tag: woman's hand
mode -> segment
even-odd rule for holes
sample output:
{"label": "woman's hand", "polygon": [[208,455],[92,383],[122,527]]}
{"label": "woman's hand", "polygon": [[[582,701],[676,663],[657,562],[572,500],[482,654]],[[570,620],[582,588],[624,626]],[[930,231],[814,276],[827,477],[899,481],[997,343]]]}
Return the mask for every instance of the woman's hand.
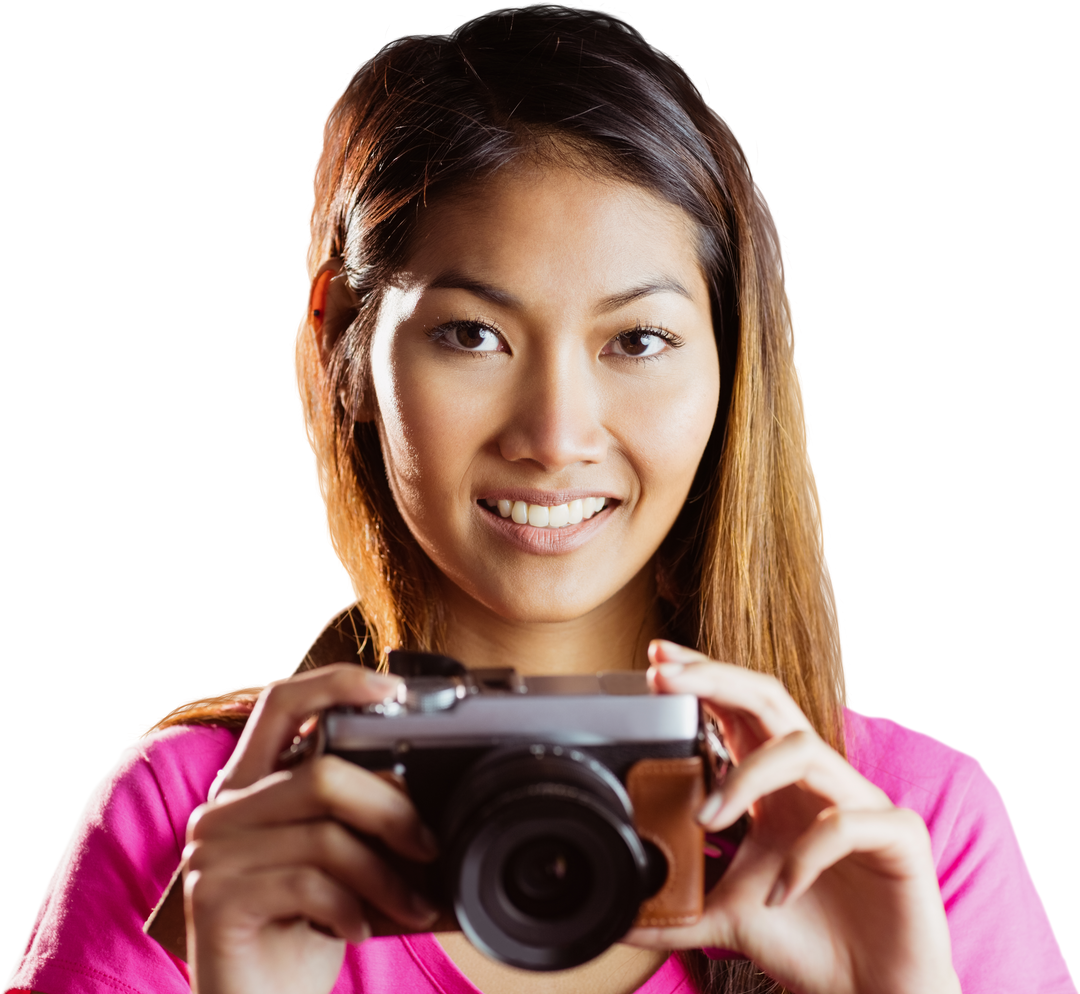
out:
{"label": "woman's hand", "polygon": [[951,962],[950,941],[926,827],[916,813],[898,807],[819,738],[800,709],[775,679],[711,660],[699,653],[659,640],[650,646],[650,678],[659,693],[695,693],[720,723],[735,763],[720,790],[708,798],[699,816],[707,831],[721,831],[749,810],[753,822],[730,867],[706,899],[704,918],[693,927],[633,929],[625,941],[653,948],[719,947],[742,953],[790,990],[805,994],[958,994],[960,986]]}
{"label": "woman's hand", "polygon": [[288,771],[275,771],[278,756],[315,712],[340,704],[361,705],[383,700],[395,692],[399,680],[347,664],[326,667],[273,685],[262,693],[224,774],[217,795],[190,818],[185,856],[185,901],[193,991],[201,994],[325,994],[333,988],[342,964],[346,940],[360,942],[370,934],[363,907],[367,902],[404,925],[423,930],[434,922],[436,912],[414,892],[349,829],[383,841],[389,848],[412,860],[429,861],[436,855],[435,841],[404,794],[373,773],[333,756],[323,756]]}

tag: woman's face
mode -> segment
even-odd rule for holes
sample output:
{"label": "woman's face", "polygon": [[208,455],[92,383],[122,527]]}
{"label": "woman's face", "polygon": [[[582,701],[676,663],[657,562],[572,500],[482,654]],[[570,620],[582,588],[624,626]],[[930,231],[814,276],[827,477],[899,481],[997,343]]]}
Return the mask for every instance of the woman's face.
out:
{"label": "woman's face", "polygon": [[583,617],[634,583],[651,582],[650,562],[683,505],[716,416],[720,373],[707,287],[698,259],[695,228],[686,213],[636,186],[566,167],[503,170],[495,178],[427,210],[410,261],[383,301],[371,351],[377,414],[389,480],[402,517],[428,556],[462,593],[507,620],[557,622]]}

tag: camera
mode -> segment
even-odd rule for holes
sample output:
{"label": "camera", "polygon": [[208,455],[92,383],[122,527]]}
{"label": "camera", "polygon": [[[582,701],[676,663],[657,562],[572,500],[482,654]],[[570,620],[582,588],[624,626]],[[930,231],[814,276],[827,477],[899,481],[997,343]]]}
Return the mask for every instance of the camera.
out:
{"label": "camera", "polygon": [[[533,970],[567,969],[590,960],[621,938],[632,925],[682,925],[700,919],[706,882],[704,831],[692,817],[727,758],[692,695],[652,695],[641,672],[525,677],[512,668],[470,669],[444,655],[391,651],[390,670],[404,677],[398,698],[360,708],[332,708],[323,715],[324,750],[378,773],[407,791],[422,819],[438,836],[441,856],[430,866],[413,864],[380,850],[443,911],[435,931],[461,929],[478,949],[507,964]],[[403,928],[372,913],[375,934],[398,934]]]}

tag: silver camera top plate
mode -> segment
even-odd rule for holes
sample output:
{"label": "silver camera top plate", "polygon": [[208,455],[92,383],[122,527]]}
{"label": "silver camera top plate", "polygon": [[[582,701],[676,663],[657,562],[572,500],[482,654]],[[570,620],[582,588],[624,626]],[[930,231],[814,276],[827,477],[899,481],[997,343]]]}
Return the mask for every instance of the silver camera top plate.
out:
{"label": "silver camera top plate", "polygon": [[686,741],[698,736],[700,706],[693,695],[651,695],[642,672],[617,672],[582,675],[518,677],[511,683],[484,684],[484,670],[461,677],[421,678],[406,681],[398,697],[360,711],[332,708],[325,716],[329,748],[336,752],[394,748],[404,744],[419,747],[486,745],[501,742],[538,739],[570,745],[599,745],[622,742]]}

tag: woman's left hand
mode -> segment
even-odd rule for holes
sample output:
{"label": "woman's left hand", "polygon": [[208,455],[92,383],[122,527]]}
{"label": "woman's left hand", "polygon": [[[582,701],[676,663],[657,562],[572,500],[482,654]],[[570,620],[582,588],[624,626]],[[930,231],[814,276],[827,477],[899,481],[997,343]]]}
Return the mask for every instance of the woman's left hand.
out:
{"label": "woman's left hand", "polygon": [[917,813],[894,806],[883,792],[860,775],[816,734],[807,718],[777,680],[739,667],[713,662],[698,652],[659,640],[650,646],[650,678],[659,693],[694,693],[720,723],[735,764],[720,789],[707,800],[699,817],[707,831],[720,831],[749,811],[752,824],[730,867],[706,898],[703,919],[693,926],[632,929],[625,942],[660,949],[718,947],[742,953],[784,986],[801,994],[958,994],[961,988],[952,965],[949,934],[926,827]]}

